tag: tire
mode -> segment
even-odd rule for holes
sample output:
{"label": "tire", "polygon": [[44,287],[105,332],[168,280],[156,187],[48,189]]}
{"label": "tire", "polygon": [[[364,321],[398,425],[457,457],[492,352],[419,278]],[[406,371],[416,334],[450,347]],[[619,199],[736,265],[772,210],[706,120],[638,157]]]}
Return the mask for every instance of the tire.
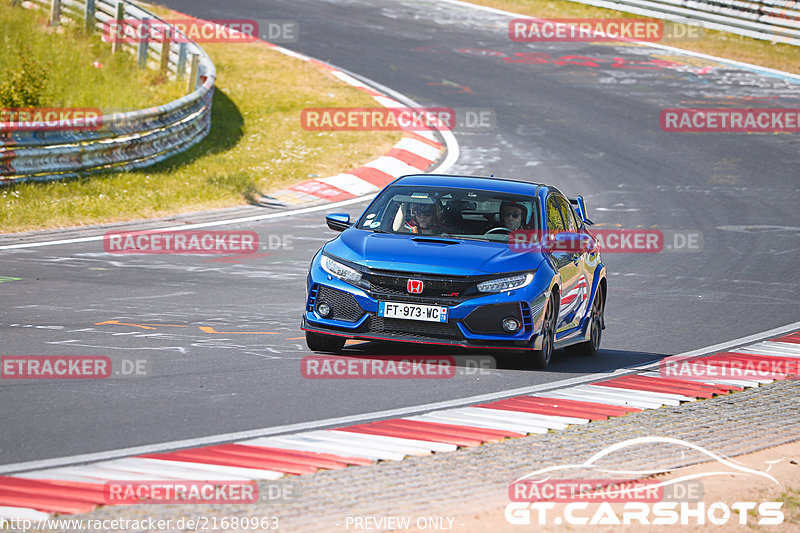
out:
{"label": "tire", "polygon": [[594,357],[599,353],[599,349],[602,336],[602,330],[604,326],[604,293],[600,287],[598,291],[592,306],[590,314],[588,328],[590,328],[589,335],[589,340],[575,345],[571,347],[570,351],[577,354]]}
{"label": "tire", "polygon": [[533,368],[544,369],[548,367],[554,350],[555,332],[557,321],[558,307],[557,300],[552,297],[548,300],[546,312],[542,324],[542,329],[540,333],[542,337],[542,349],[533,351],[531,357],[531,364]]}
{"label": "tire", "polygon": [[306,344],[311,351],[320,352],[326,352],[337,353],[341,352],[347,339],[343,337],[315,333],[306,331]]}

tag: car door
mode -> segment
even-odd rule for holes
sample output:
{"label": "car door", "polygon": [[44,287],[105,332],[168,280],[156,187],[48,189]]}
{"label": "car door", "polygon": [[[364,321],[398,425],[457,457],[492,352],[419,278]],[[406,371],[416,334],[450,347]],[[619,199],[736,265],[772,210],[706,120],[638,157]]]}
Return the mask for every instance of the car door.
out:
{"label": "car door", "polygon": [[565,223],[570,261],[574,269],[569,271],[574,275],[569,292],[562,293],[562,310],[567,328],[576,327],[585,314],[588,303],[588,297],[591,286],[591,276],[587,269],[587,236],[581,230],[581,225],[568,200],[562,196],[557,196],[558,204]]}
{"label": "car door", "polygon": [[547,234],[546,239],[549,244],[549,256],[561,278],[561,298],[558,323],[556,328],[557,332],[571,327],[575,317],[574,310],[570,304],[574,299],[570,295],[574,293],[579,276],[579,268],[571,249],[569,236],[557,194],[552,193],[547,197],[546,204]]}

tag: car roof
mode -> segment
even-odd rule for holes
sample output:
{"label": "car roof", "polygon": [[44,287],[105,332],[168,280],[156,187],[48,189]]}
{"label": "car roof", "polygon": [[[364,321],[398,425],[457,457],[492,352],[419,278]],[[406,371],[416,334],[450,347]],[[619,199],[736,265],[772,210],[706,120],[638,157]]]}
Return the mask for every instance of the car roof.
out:
{"label": "car roof", "polygon": [[457,175],[428,174],[416,174],[401,177],[394,181],[392,185],[420,185],[453,187],[534,196],[538,196],[542,188],[549,189],[555,189],[546,185],[528,182],[495,177],[465,176]]}

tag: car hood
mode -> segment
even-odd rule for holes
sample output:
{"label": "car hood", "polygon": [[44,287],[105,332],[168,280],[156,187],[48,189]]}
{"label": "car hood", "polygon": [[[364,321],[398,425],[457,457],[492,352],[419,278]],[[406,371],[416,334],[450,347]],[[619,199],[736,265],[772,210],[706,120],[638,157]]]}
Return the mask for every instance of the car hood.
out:
{"label": "car hood", "polygon": [[336,239],[325,245],[324,251],[329,254],[371,268],[421,273],[446,274],[463,276],[492,274],[536,269],[543,259],[541,251],[522,253],[512,251],[506,243],[486,242],[432,236],[376,233],[352,228],[345,231]]}

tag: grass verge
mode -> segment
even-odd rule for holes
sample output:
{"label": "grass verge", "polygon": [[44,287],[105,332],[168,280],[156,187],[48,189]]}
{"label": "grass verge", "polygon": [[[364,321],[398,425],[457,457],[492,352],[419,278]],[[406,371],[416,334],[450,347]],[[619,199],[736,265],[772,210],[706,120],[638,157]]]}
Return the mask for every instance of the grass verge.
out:
{"label": "grass verge", "polygon": [[[48,107],[97,107],[107,111],[140,109],[169,102],[183,95],[183,84],[161,80],[153,70],[138,70],[131,54],[111,54],[110,44],[102,42],[99,36],[89,37],[74,24],[64,24],[55,29],[47,25],[48,14],[44,11],[12,7],[9,0],[0,0],[0,84],[5,83],[22,68],[33,65],[44,68],[44,74],[36,80],[42,86],[38,96],[40,102],[29,105]],[[10,103],[0,102],[0,106],[6,105],[12,107]]]}
{"label": "grass verge", "polygon": [[315,132],[303,130],[300,125],[300,110],[309,107],[376,107],[374,100],[365,93],[345,84],[317,67],[282,54],[262,43],[202,44],[217,68],[218,77],[212,112],[212,130],[206,138],[188,151],[141,171],[100,174],[78,179],[44,183],[25,183],[0,189],[0,232],[11,232],[157,217],[178,213],[241,205],[255,194],[313,177],[333,175],[361,165],[385,153],[402,136],[396,132]]}
{"label": "grass verge", "polygon": [[792,488],[790,488],[781,495],[775,500],[783,503],[782,509],[781,509],[784,514],[785,524],[793,526],[795,528],[800,529],[800,490]]}
{"label": "grass verge", "polygon": [[[702,29],[701,39],[683,40],[666,40],[661,43],[675,47],[793,73],[800,73],[800,49],[795,46],[759,40],[721,31]],[[467,0],[473,3],[534,17],[551,18],[646,18],[641,16],[608,9],[600,8],[566,0]]]}

